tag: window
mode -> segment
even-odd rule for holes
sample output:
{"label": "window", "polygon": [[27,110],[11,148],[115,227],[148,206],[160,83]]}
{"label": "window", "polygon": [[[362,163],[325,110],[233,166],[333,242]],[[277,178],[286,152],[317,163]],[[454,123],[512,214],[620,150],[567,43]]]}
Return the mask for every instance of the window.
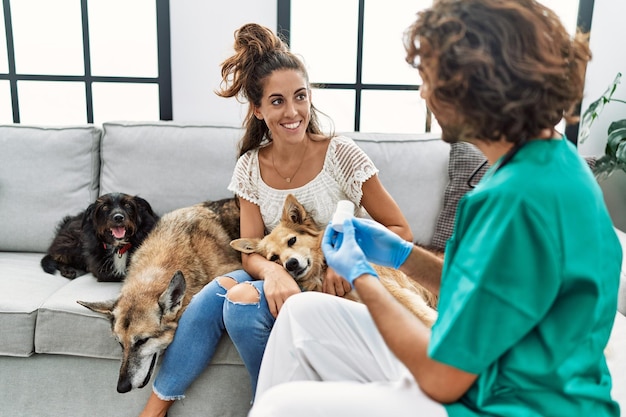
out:
{"label": "window", "polygon": [[[313,88],[312,97],[316,106],[331,117],[337,131],[359,131],[401,133],[439,132],[440,128],[420,96],[419,91],[421,82],[418,72],[405,62],[405,53],[402,40],[404,31],[414,20],[418,11],[431,5],[433,0],[394,0],[391,8],[388,0],[318,0],[314,2],[307,0],[278,0],[278,30],[288,41],[293,52],[302,56],[308,69]],[[593,0],[572,1],[568,0],[543,0],[544,4],[556,11],[572,34],[577,25],[586,30],[590,28]]]}
{"label": "window", "polygon": [[0,0],[2,7],[0,11],[0,123],[63,124],[101,123],[108,120],[172,120],[169,11],[168,0],[4,0]]}

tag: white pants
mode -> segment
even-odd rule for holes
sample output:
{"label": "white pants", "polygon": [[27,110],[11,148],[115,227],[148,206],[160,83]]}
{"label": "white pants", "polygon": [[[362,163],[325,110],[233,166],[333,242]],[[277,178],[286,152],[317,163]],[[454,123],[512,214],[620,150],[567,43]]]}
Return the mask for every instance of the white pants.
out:
{"label": "white pants", "polygon": [[261,367],[254,405],[248,417],[315,416],[358,416],[362,417],[375,416],[414,417],[419,416],[440,417],[447,416],[445,408],[425,395],[420,389],[409,370],[402,364],[388,348],[364,305],[321,293],[307,292],[290,297],[281,310],[268,342]]}

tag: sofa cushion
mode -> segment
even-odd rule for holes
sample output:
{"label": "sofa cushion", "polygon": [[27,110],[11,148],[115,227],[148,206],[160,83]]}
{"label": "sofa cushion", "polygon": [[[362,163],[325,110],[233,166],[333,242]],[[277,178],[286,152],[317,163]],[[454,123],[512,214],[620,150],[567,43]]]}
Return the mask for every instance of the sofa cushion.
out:
{"label": "sofa cushion", "polygon": [[101,151],[102,163],[100,186],[102,194],[113,192],[123,192],[145,198],[159,215],[206,200],[214,200],[233,196],[227,189],[237,158],[237,142],[241,138],[243,131],[237,128],[182,124],[171,122],[137,123],[127,122],[111,123],[103,123],[103,135]]}
{"label": "sofa cushion", "polygon": [[488,168],[486,159],[480,150],[473,145],[465,142],[458,142],[451,144],[448,168],[448,174],[449,182],[445,188],[444,195],[443,207],[437,218],[435,230],[431,246],[435,249],[443,251],[447,241],[451,235],[453,230],[457,206],[460,198],[472,188],[468,185],[468,181],[474,173],[471,183],[473,185],[477,184]]}
{"label": "sofa cushion", "polygon": [[413,134],[387,134],[355,132],[345,135],[354,139],[356,144],[367,153],[379,170],[379,178],[387,190],[398,204],[409,223],[413,233],[415,242],[425,245],[429,245],[432,239],[438,214],[441,209],[443,201],[443,191],[447,182],[446,168],[448,164],[449,152],[449,145],[440,139],[440,135],[430,134],[421,135]]}
{"label": "sofa cushion", "polygon": [[0,251],[19,251],[42,252],[46,251],[53,238],[57,225],[64,216],[84,210],[97,196],[98,188],[100,130],[92,126],[66,127],[36,127],[18,125],[0,125],[0,218],[3,229],[0,235]]}
{"label": "sofa cushion", "polygon": [[39,309],[35,334],[35,352],[40,353],[62,354],[112,359],[121,357],[119,345],[112,336],[110,322],[104,315],[94,313],[77,303],[78,300],[85,301],[101,301],[114,299],[119,292],[122,283],[98,282],[90,273],[72,280],[67,280],[66,284],[45,300]]}
{"label": "sofa cushion", "polygon": [[44,273],[39,265],[42,254],[26,253],[0,252],[0,355],[13,356],[29,356],[34,353],[34,340],[37,311],[47,298],[69,281],[65,278]]}

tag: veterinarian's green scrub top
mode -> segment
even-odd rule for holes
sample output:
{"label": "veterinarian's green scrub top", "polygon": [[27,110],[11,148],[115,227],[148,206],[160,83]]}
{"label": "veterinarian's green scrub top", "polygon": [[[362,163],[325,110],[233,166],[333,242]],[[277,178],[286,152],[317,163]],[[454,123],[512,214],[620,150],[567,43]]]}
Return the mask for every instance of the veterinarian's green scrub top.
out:
{"label": "veterinarian's green scrub top", "polygon": [[458,402],[446,406],[449,416],[551,416],[584,417],[619,416],[619,406],[610,398],[611,380],[603,353],[615,317],[622,253],[599,188],[589,169],[568,140],[532,141],[522,148],[513,160],[499,170],[490,169],[477,187],[460,201],[453,235],[447,244],[439,305],[439,319],[433,327],[429,355],[436,360],[478,375],[476,382]]}

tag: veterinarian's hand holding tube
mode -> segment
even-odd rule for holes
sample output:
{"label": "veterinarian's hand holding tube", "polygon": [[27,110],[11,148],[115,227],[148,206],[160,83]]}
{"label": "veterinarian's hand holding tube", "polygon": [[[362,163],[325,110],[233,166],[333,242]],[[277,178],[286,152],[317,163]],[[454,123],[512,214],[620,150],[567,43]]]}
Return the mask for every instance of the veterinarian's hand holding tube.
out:
{"label": "veterinarian's hand holding tube", "polygon": [[322,248],[328,265],[345,278],[354,286],[354,280],[365,274],[367,274],[378,277],[375,271],[368,261],[364,253],[356,241],[355,236],[355,229],[350,220],[345,220],[343,224],[343,233],[336,232],[331,225],[328,225],[325,231],[322,243]]}
{"label": "veterinarian's hand holding tube", "polygon": [[413,243],[405,240],[381,224],[372,220],[353,217],[351,220],[355,231],[356,241],[369,261],[382,266],[392,267],[398,269],[407,259],[413,248]]}

